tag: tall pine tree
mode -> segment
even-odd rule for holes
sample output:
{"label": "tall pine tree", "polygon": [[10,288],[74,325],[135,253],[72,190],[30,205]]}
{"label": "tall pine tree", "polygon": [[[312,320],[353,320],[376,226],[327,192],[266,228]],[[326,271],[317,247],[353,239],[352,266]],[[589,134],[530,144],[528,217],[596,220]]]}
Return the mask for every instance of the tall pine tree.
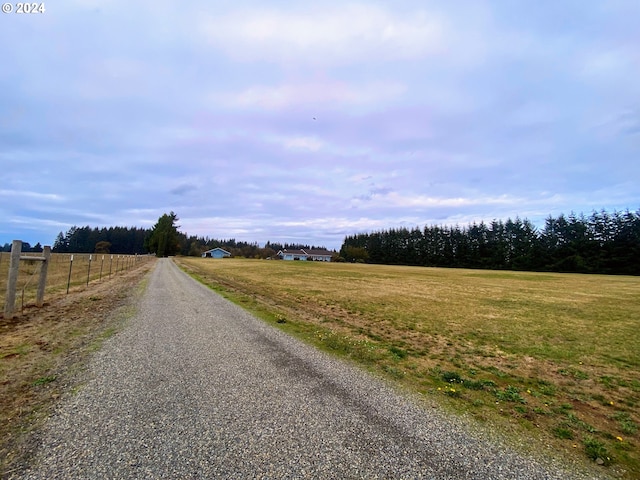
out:
{"label": "tall pine tree", "polygon": [[177,216],[173,211],[168,214],[163,214],[154,226],[145,241],[145,246],[149,252],[154,253],[159,257],[165,257],[177,254],[180,250],[180,236],[178,232],[179,226],[175,225],[178,220]]}

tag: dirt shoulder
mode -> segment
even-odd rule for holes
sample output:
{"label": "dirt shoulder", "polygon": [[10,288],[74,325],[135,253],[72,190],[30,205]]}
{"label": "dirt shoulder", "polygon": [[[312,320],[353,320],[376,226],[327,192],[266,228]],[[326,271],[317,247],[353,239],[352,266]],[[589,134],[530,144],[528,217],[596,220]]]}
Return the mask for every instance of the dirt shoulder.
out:
{"label": "dirt shoulder", "polygon": [[28,460],[31,435],[53,410],[61,397],[72,394],[80,388],[83,382],[82,373],[91,354],[99,349],[103,341],[116,333],[135,312],[137,303],[146,283],[146,276],[155,264],[155,260],[150,260],[134,269],[124,272],[110,279],[92,283],[67,295],[47,296],[45,305],[41,308],[30,306],[11,320],[0,316],[0,478],[6,478]]}

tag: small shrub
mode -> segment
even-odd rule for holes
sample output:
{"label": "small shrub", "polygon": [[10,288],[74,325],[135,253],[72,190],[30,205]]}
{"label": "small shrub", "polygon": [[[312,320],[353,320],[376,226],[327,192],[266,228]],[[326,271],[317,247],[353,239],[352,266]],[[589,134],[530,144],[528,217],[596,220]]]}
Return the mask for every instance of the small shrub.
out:
{"label": "small shrub", "polygon": [[389,348],[389,350],[393,355],[399,359],[403,359],[407,357],[409,353],[405,350],[398,347],[393,346]]}
{"label": "small shrub", "polygon": [[494,381],[488,380],[464,380],[463,385],[467,388],[473,390],[483,390],[495,387],[496,385]]}
{"label": "small shrub", "polygon": [[628,435],[634,435],[638,431],[638,427],[636,423],[631,419],[630,415],[626,412],[618,412],[612,417],[618,421],[620,429],[624,433]]}
{"label": "small shrub", "polygon": [[583,444],[585,448],[585,452],[589,458],[595,461],[600,464],[605,465],[609,465],[612,463],[612,459],[603,442],[600,441],[591,436],[588,436],[583,439]]}
{"label": "small shrub", "polygon": [[516,387],[509,385],[502,391],[496,391],[496,397],[500,400],[511,402],[522,403],[526,403],[525,399],[520,395],[519,391]]}
{"label": "small shrub", "polygon": [[543,395],[548,396],[554,396],[556,393],[556,388],[554,385],[547,381],[539,380],[538,382],[538,386],[537,390]]}
{"label": "small shrub", "polygon": [[468,380],[464,382],[464,386],[469,389],[472,390],[483,390],[485,386],[483,382],[482,381]]}
{"label": "small shrub", "polygon": [[463,379],[462,378],[457,372],[447,371],[443,371],[440,375],[443,381],[450,383],[462,383]]}
{"label": "small shrub", "polygon": [[563,425],[559,425],[553,429],[553,433],[557,438],[564,439],[573,439],[574,437],[573,431],[569,428],[568,427]]}

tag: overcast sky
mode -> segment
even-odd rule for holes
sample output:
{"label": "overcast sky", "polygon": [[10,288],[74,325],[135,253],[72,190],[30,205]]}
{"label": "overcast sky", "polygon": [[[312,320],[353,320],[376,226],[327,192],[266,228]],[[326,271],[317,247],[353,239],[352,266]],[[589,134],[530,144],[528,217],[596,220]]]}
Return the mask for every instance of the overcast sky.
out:
{"label": "overcast sky", "polygon": [[288,1],[56,0],[44,2],[45,13],[0,15],[0,244],[15,239],[52,245],[57,233],[74,225],[151,227],[162,213],[175,212],[184,233],[249,241],[300,242],[339,248],[345,235],[393,227],[450,224],[521,216],[541,225],[548,214],[640,208],[640,4],[639,0],[459,1],[396,0],[392,2]]}

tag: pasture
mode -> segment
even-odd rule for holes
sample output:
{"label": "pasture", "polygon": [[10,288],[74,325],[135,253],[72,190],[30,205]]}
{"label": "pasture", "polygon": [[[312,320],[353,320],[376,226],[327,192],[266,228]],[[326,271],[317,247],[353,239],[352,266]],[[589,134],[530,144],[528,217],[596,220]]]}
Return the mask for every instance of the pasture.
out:
{"label": "pasture", "polygon": [[617,477],[636,478],[640,477],[640,335],[640,277],[445,269],[380,265],[226,259],[176,258],[176,262],[194,277],[277,326],[321,348],[350,359],[451,410],[471,417],[522,443],[568,457],[593,461]]}
{"label": "pasture", "polygon": [[[53,253],[51,257],[48,268],[45,295],[45,301],[52,295],[65,293],[68,285],[70,290],[85,286],[89,283],[109,278],[152,258],[148,256],[143,256],[108,254],[59,254]],[[15,309],[18,314],[25,307],[35,303],[39,272],[41,267],[41,262],[20,260]],[[7,252],[0,252],[0,298],[4,307],[5,295],[11,254]],[[32,256],[37,257],[43,255],[39,253],[22,253],[24,257]]]}

